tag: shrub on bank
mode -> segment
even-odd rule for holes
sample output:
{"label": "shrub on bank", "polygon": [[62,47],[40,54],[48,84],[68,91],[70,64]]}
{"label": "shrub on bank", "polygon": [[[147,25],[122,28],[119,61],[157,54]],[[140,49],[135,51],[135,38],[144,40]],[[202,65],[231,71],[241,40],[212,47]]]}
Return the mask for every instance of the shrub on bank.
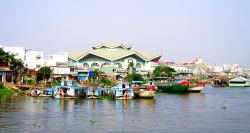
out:
{"label": "shrub on bank", "polygon": [[2,83],[0,83],[0,89],[4,88],[4,84]]}

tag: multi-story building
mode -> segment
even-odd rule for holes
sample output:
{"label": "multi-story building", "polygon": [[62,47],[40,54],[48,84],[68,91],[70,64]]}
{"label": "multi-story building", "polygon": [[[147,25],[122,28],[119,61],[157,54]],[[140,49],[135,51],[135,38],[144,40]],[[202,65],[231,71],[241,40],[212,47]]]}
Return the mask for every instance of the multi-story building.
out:
{"label": "multi-story building", "polygon": [[22,59],[20,60],[24,61],[25,49],[22,47],[3,47],[2,45],[2,49],[6,52],[14,54],[16,59]]}
{"label": "multi-story building", "polygon": [[42,67],[46,65],[46,63],[44,62],[46,62],[44,58],[43,60],[43,51],[37,50],[31,50],[27,49],[25,50],[24,61],[24,66],[29,69],[35,69],[36,71]]}
{"label": "multi-story building", "polygon": [[43,66],[45,65],[45,60],[43,58],[43,51],[38,50],[34,50],[26,49],[23,47],[6,47],[2,46],[2,49],[6,52],[8,52],[14,54],[16,59],[21,59],[23,61],[24,65],[24,67],[28,68],[29,69],[33,69],[37,70]]}
{"label": "multi-story building", "polygon": [[45,55],[47,56],[46,65],[47,66],[56,66],[57,63],[67,63],[68,61],[68,53],[66,52],[60,52],[57,54],[49,55]]}
{"label": "multi-story building", "polygon": [[93,70],[94,68],[98,68],[98,69],[106,65],[117,66],[119,66],[118,67],[115,72],[115,73],[124,72],[127,70],[129,64],[132,62],[138,73],[144,74],[148,74],[148,72],[154,72],[152,71],[156,68],[155,67],[159,66],[158,60],[162,57],[162,53],[145,52],[131,50],[132,46],[119,43],[116,43],[110,42],[108,43],[104,43],[92,45],[92,50],[88,50],[78,51],[68,52],[68,55],[69,63],[72,63],[78,67],[82,67],[86,69],[87,70]]}

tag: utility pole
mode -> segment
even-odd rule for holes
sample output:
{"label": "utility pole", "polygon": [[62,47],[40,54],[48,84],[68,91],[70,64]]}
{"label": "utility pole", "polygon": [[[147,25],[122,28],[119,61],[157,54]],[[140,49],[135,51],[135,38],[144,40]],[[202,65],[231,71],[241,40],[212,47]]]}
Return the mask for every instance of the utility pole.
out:
{"label": "utility pole", "polygon": [[45,70],[46,68],[46,63],[45,61],[44,70],[44,84],[46,84],[45,82],[46,74],[45,76],[46,72]]}

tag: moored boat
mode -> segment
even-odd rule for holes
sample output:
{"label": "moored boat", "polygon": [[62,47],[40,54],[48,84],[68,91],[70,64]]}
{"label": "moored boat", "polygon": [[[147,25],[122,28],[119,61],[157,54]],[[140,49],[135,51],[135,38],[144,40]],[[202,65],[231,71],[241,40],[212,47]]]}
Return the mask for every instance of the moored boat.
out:
{"label": "moored boat", "polygon": [[202,91],[205,86],[205,84],[203,83],[196,83],[198,84],[193,84],[192,86],[192,84],[188,86],[188,92],[198,92]]}
{"label": "moored boat", "polygon": [[212,84],[210,84],[214,87],[223,87],[228,86],[227,81],[226,79],[221,78],[217,78],[212,80]]}
{"label": "moored boat", "polygon": [[78,98],[85,97],[86,93],[85,93],[87,89],[87,87],[78,86],[76,83],[76,80],[61,80],[61,86],[55,86],[54,89],[54,98],[59,97],[58,94],[62,97],[60,98]]}
{"label": "moored boat", "polygon": [[129,86],[129,83],[123,82],[119,82],[117,85],[117,86],[110,88],[109,91],[112,92],[112,96],[114,99],[125,100],[134,99],[135,97],[134,89],[133,88]]}
{"label": "moored boat", "polygon": [[104,94],[103,91],[104,90],[98,89],[91,89],[93,88],[86,90],[86,98],[93,99],[98,99]]}
{"label": "moored boat", "polygon": [[148,82],[150,83],[144,84],[139,86],[139,88],[138,90],[136,85],[135,88],[136,88],[135,93],[136,97],[143,98],[152,98],[154,97],[156,93],[157,87],[153,82]]}

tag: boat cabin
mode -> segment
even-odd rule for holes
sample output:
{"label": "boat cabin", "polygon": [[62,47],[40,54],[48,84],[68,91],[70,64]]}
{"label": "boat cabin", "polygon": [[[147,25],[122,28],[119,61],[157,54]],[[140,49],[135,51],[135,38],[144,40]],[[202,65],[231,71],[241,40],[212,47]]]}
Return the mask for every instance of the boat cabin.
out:
{"label": "boat cabin", "polygon": [[249,87],[249,80],[245,78],[241,77],[236,77],[238,78],[234,78],[228,81],[229,86],[232,87]]}

